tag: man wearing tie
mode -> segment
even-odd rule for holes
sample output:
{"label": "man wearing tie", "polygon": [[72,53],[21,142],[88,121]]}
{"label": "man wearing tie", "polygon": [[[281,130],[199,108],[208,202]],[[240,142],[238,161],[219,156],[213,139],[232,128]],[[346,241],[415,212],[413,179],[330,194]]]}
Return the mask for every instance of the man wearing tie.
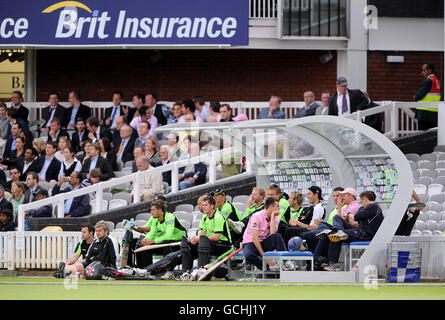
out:
{"label": "man wearing tie", "polygon": [[38,174],[32,171],[27,173],[26,178],[26,185],[28,186],[28,190],[25,193],[25,198],[24,203],[29,203],[33,202],[36,196],[37,191],[40,190],[40,186],[38,184],[38,179],[39,181]]}
{"label": "man wearing tie", "polygon": [[65,114],[66,110],[63,106],[59,105],[59,94],[56,92],[49,92],[49,101],[50,105],[42,110],[42,122],[39,128],[40,131],[49,131],[51,120],[55,117],[64,121],[61,123],[62,127],[66,127]]}
{"label": "man wearing tie", "polygon": [[348,84],[347,79],[343,77],[339,77],[337,80],[337,92],[329,100],[329,115],[340,116],[345,116],[353,113],[359,110],[363,110],[367,109],[368,105],[368,101],[364,94],[363,94],[361,90],[353,90],[348,88]]}
{"label": "man wearing tie", "polygon": [[[65,218],[74,217],[81,217],[90,214],[89,199],[89,194],[85,194],[72,198],[74,197],[69,198],[65,201],[64,212]],[[68,179],[67,177],[62,177],[58,182],[52,189],[52,195],[56,195],[60,193],[64,193],[81,189],[81,176],[79,172],[73,171]],[[65,182],[69,182],[70,186],[71,187],[61,190],[61,185]]]}
{"label": "man wearing tie", "polygon": [[87,119],[86,123],[87,129],[89,133],[88,138],[92,140],[93,143],[97,141],[99,141],[99,139],[103,137],[107,137],[110,141],[113,141],[113,137],[110,131],[100,124],[99,120],[95,117],[91,117]]}
{"label": "man wearing tie", "polygon": [[133,159],[134,140],[132,137],[132,128],[128,125],[123,125],[120,131],[120,139],[119,143],[115,145],[115,149],[114,149],[116,156],[117,160],[121,161],[123,163],[134,160]]}
{"label": "man wearing tie", "polygon": [[113,102],[113,106],[105,109],[105,116],[103,124],[106,128],[111,129],[116,128],[116,122],[119,116],[124,116],[127,120],[128,123],[132,120],[134,111],[130,107],[121,105],[123,97],[123,93],[120,91],[114,91],[112,98]]}

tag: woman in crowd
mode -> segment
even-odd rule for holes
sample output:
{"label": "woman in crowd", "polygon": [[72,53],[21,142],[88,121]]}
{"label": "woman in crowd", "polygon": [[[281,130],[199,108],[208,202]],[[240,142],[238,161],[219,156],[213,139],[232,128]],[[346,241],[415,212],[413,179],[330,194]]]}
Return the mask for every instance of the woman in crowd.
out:
{"label": "woman in crowd", "polygon": [[113,153],[113,146],[111,141],[106,137],[102,137],[99,141],[102,150],[101,152],[101,156],[107,159],[110,163],[112,165],[113,171],[117,171],[117,165],[116,163],[117,159],[116,154]]}
{"label": "woman in crowd", "polygon": [[64,150],[69,147],[71,147],[71,143],[68,137],[64,136],[63,136],[59,138],[58,145],[58,150],[55,154],[56,159],[62,162],[65,160],[64,154]]}
{"label": "woman in crowd", "polygon": [[39,138],[35,138],[32,144],[34,148],[38,151],[38,156],[45,156],[45,149],[46,145],[43,139]]}
{"label": "woman in crowd", "polygon": [[72,174],[71,173],[75,171],[80,172],[82,165],[80,161],[75,158],[74,148],[70,145],[63,150],[63,156],[65,160],[62,161],[62,165],[61,166],[59,175],[59,179],[62,177],[68,177]]}
{"label": "woman in crowd", "polygon": [[12,182],[11,191],[11,196],[8,200],[13,206],[13,213],[15,218],[17,217],[18,211],[18,206],[24,203],[25,193],[26,192],[25,188],[22,182],[18,181],[14,181]]}
{"label": "woman in crowd", "polygon": [[160,163],[162,162],[162,160],[159,153],[159,147],[157,141],[154,137],[150,137],[146,140],[145,145],[145,157],[149,160],[150,164],[150,165],[155,166]]}
{"label": "woman in crowd", "polygon": [[2,170],[6,170],[10,167],[15,166],[17,166],[18,160],[24,157],[25,139],[25,138],[21,136],[17,136],[15,140],[15,143],[16,149],[11,151],[10,157],[7,158],[2,160],[1,164]]}

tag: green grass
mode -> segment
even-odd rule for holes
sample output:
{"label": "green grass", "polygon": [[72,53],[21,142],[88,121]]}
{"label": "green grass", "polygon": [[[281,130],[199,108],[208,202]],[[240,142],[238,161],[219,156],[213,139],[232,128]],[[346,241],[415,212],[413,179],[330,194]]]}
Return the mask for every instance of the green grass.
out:
{"label": "green grass", "polygon": [[[300,300],[304,299],[315,300],[331,299],[354,300],[370,299],[387,300],[445,300],[445,286],[428,286],[424,287],[414,286],[393,287],[381,285],[375,290],[368,290],[361,286],[296,286],[267,283],[263,285],[256,282],[253,286],[249,283],[223,282],[206,282],[201,285],[197,283],[188,283],[169,281],[93,281],[79,280],[78,288],[66,289],[63,279],[45,278],[0,278],[0,300],[15,300],[30,299],[34,300],[99,299],[109,300],[120,299],[138,300],[159,299],[166,296],[170,300],[183,300],[185,296],[189,300],[238,300],[242,299],[255,300]],[[12,282],[22,282],[27,284],[16,284]],[[36,284],[37,282],[47,283],[49,284]]]}

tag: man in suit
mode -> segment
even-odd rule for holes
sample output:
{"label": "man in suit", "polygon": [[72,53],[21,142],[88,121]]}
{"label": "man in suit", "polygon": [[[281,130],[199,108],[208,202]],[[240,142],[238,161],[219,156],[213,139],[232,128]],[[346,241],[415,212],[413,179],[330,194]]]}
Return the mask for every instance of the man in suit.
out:
{"label": "man in suit", "polygon": [[30,133],[27,125],[26,124],[22,119],[18,118],[18,114],[16,109],[11,108],[6,111],[6,119],[9,121],[6,136],[7,139],[11,134],[11,129],[14,124],[19,124],[21,130],[29,132],[28,136],[31,135],[31,144],[33,138],[32,133]]}
{"label": "man in suit", "polygon": [[0,210],[7,209],[11,211],[12,213],[13,209],[12,203],[5,199],[4,196],[5,189],[1,184],[0,186]]}
{"label": "man in suit", "polygon": [[304,93],[304,98],[305,104],[298,112],[294,117],[294,118],[298,118],[315,115],[316,111],[319,106],[315,101],[315,96],[313,92],[312,91],[308,91]]}
{"label": "man in suit", "polygon": [[66,127],[65,116],[66,108],[59,104],[59,94],[55,91],[49,93],[49,100],[50,106],[43,108],[42,113],[42,122],[39,128],[39,132],[49,131],[50,127],[51,120],[55,117],[61,120],[62,127]]}
{"label": "man in suit", "polygon": [[68,99],[71,105],[67,110],[65,122],[67,123],[67,130],[75,130],[76,126],[76,119],[82,118],[85,122],[91,115],[91,108],[81,103],[81,95],[79,91],[74,90],[69,93]]}
{"label": "man in suit", "polygon": [[343,116],[351,114],[359,110],[363,110],[367,109],[368,105],[368,101],[367,99],[361,90],[353,90],[348,88],[348,84],[347,79],[343,77],[339,77],[337,80],[337,92],[330,98],[329,103],[329,115],[339,116]]}
{"label": "man in suit", "polygon": [[113,106],[105,109],[105,115],[103,124],[106,128],[111,129],[116,128],[116,122],[119,116],[122,116],[126,118],[128,124],[132,120],[134,113],[136,110],[127,106],[121,104],[123,97],[123,93],[120,91],[114,91],[112,98],[113,102]]}
{"label": "man in suit", "polygon": [[69,139],[70,138],[68,132],[61,127],[61,122],[58,118],[54,117],[51,121],[50,125],[50,129],[48,133],[47,142],[52,141],[56,142],[57,143],[60,137],[64,136],[68,138]]}
{"label": "man in suit", "polygon": [[39,181],[45,181],[50,182],[53,180],[58,182],[58,177],[60,170],[61,164],[62,163],[55,158],[55,154],[57,150],[57,143],[52,141],[46,143],[46,147],[45,150],[46,154],[41,161],[43,162],[42,167],[39,173]]}
{"label": "man in suit", "polygon": [[0,153],[2,154],[6,143],[8,127],[9,127],[9,122],[6,116],[7,108],[6,104],[2,102],[0,102]]}
{"label": "man in suit", "polygon": [[150,132],[151,126],[149,122],[147,121],[141,121],[141,122],[139,125],[139,131],[138,129],[139,134],[137,138],[135,140],[135,146],[137,146],[141,145],[145,146],[145,142],[150,136]]}
{"label": "man in suit", "polygon": [[42,158],[38,157],[38,151],[34,148],[29,146],[25,148],[24,158],[20,158],[18,161],[17,166],[18,170],[22,173],[20,179],[21,181],[25,181],[27,177],[27,174],[31,172],[40,172],[43,165]]}
{"label": "man in suit", "polygon": [[[89,194],[85,194],[77,197],[66,199],[64,209],[64,214],[65,218],[74,217],[80,217],[88,215],[90,213],[89,198]],[[75,171],[70,174],[69,180],[67,177],[62,177],[58,182],[52,189],[52,194],[56,195],[60,193],[64,193],[81,189],[81,174]],[[61,185],[65,182],[69,182],[70,185],[71,186],[65,189],[61,189]]]}
{"label": "man in suit", "polygon": [[23,95],[21,91],[14,91],[12,95],[11,100],[12,108],[13,108],[18,111],[17,112],[17,118],[21,119],[22,120],[27,124],[28,124],[28,119],[29,111],[26,107],[22,105],[23,97]]}
{"label": "man in suit", "polygon": [[88,139],[88,135],[89,133],[87,129],[86,128],[86,122],[83,118],[78,118],[76,121],[76,131],[72,134],[71,139],[71,144],[75,152],[76,153],[77,153],[83,150],[83,147],[84,141]]}
{"label": "man in suit", "polygon": [[2,162],[4,160],[10,159],[12,155],[14,150],[16,150],[15,144],[15,140],[18,135],[19,135],[20,129],[20,125],[17,123],[11,126],[11,134],[8,136],[4,150],[2,158]]}
{"label": "man in suit", "polygon": [[101,138],[106,137],[111,141],[113,141],[113,136],[110,130],[106,129],[105,126],[100,125],[99,119],[95,117],[91,117],[87,119],[86,123],[87,129],[89,133],[88,138],[92,140],[93,143],[97,141]]}
{"label": "man in suit", "polygon": [[120,131],[120,140],[114,146],[113,152],[116,156],[116,159],[124,163],[128,161],[133,161],[133,153],[135,141],[132,137],[132,128],[128,125],[123,125]]}
{"label": "man in suit", "polygon": [[90,178],[90,174],[93,169],[97,168],[101,168],[102,177],[104,181],[111,179],[114,175],[111,165],[107,159],[103,158],[100,154],[101,148],[99,142],[95,142],[91,147],[89,147],[87,151],[89,156],[86,160],[85,158],[80,174],[81,173],[83,179],[87,178],[88,179]]}
{"label": "man in suit", "polygon": [[[140,114],[139,110],[144,104],[144,95],[140,93],[134,93],[132,97],[132,103],[134,107],[133,111],[132,109],[133,114],[132,119],[136,117],[140,116]],[[131,124],[131,121],[130,122]]]}
{"label": "man in suit", "polygon": [[160,126],[168,124],[167,123],[167,118],[169,113],[169,109],[166,105],[157,104],[157,98],[156,94],[152,93],[148,93],[145,97],[145,105],[149,107],[150,108],[152,113],[157,119],[158,123]]}
{"label": "man in suit", "polygon": [[39,178],[37,173],[33,171],[31,171],[26,174],[26,184],[28,188],[25,193],[25,196],[24,203],[29,203],[34,201],[36,196],[37,190],[38,192],[41,188],[38,184]]}

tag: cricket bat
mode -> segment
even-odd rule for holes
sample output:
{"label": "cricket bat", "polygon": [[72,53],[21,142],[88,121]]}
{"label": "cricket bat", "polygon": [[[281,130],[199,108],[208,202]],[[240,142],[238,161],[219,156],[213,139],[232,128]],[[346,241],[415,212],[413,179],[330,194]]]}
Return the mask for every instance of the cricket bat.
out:
{"label": "cricket bat", "polygon": [[129,238],[130,240],[131,231],[129,230],[127,230],[124,236],[123,242],[122,245],[122,252],[120,265],[123,267],[127,266],[129,251],[130,247]]}
{"label": "cricket bat", "polygon": [[211,273],[225,262],[229,260],[235,255],[239,252],[243,250],[242,249],[241,247],[230,254],[220,261],[214,264],[197,280],[200,281],[201,281],[211,274]]}
{"label": "cricket bat", "polygon": [[205,265],[204,268],[207,269],[209,268],[216,263],[228,255],[235,250],[235,248],[231,248],[231,249],[224,253],[208,264]]}
{"label": "cricket bat", "polygon": [[134,250],[135,253],[141,252],[149,250],[153,250],[154,249],[166,247],[173,246],[178,246],[182,243],[180,241],[176,242],[163,244],[159,244],[151,245],[144,246],[140,248]]}

